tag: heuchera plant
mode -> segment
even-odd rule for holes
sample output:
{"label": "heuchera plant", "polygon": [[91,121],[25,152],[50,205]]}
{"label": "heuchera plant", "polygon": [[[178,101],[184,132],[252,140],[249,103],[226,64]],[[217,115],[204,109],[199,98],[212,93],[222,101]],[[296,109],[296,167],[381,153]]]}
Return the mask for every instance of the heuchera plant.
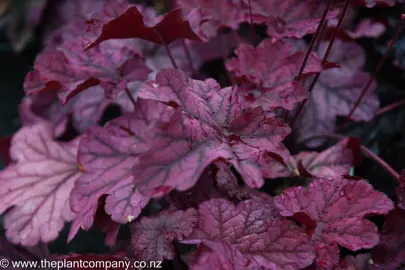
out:
{"label": "heuchera plant", "polygon": [[[0,174],[0,213],[4,214],[5,238],[0,246],[1,257],[38,259],[49,258],[164,261],[166,269],[251,269],[396,269],[405,263],[405,171],[398,173],[356,138],[338,135],[349,125],[372,120],[379,112],[376,75],[402,30],[404,17],[399,18],[398,26],[386,53],[373,74],[365,71],[366,53],[356,40],[362,37],[379,37],[388,25],[369,17],[359,22],[353,20],[354,4],[367,9],[376,5],[395,6],[395,0],[368,1],[284,0],[180,0],[173,2],[160,14],[151,6],[112,0],[106,1],[70,1],[59,8],[71,12],[44,33],[44,47],[24,81],[25,96],[20,106],[21,128],[15,135],[0,140],[1,157],[8,165]],[[57,239],[67,222],[71,222],[67,242],[75,238],[80,230],[89,231],[94,225],[105,234],[105,243],[111,247],[111,253],[99,255],[50,255],[45,245]],[[355,167],[361,163],[362,153],[372,158],[398,180],[397,197],[389,197],[355,174]],[[370,216],[385,215],[385,222],[380,228]],[[120,113],[109,113],[111,106],[120,107]],[[205,65],[213,60],[215,64],[208,69]],[[24,246],[17,249],[10,244]]]}

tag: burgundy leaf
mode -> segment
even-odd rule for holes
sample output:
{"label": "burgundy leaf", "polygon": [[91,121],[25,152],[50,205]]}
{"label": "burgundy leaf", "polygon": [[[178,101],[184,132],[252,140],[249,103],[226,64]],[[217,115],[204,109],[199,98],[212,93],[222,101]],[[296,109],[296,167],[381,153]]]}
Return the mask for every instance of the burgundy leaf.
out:
{"label": "burgundy leaf", "polygon": [[[325,262],[338,262],[338,253],[337,244],[354,251],[364,248],[371,248],[378,243],[379,237],[376,226],[371,222],[363,218],[365,215],[378,214],[387,214],[393,207],[393,202],[384,194],[374,190],[372,186],[363,180],[347,180],[343,178],[336,178],[332,179],[317,179],[312,182],[307,189],[300,187],[292,188],[285,190],[283,194],[276,197],[275,202],[282,216],[292,216],[297,213],[304,213],[316,222],[316,227],[312,235],[312,239],[317,246],[317,263],[322,266]],[[336,251],[328,252],[324,252],[331,249]]]}
{"label": "burgundy leaf", "polygon": [[405,212],[401,209],[396,208],[387,215],[385,217],[385,222],[382,229],[380,233],[380,238],[379,245],[375,247],[372,251],[372,259],[374,263],[371,267],[371,269],[384,269],[390,270],[399,269],[405,262],[405,237],[403,229],[405,225]]}
{"label": "burgundy leaf", "polygon": [[[148,150],[147,140],[149,126],[156,120],[165,115],[166,106],[153,101],[139,100],[135,112],[126,114],[112,121],[104,128],[98,127],[94,127],[89,130],[81,141],[79,149],[78,160],[82,168],[83,174],[78,180],[72,192],[71,199],[71,204],[73,211],[78,212],[78,223],[82,225],[88,215],[84,213],[93,211],[91,205],[96,205],[99,198],[104,194],[108,195],[106,201],[105,210],[107,214],[111,215],[112,220],[121,223],[129,222],[137,217],[142,209],[148,202],[149,198],[140,194],[134,183],[134,175],[132,175],[132,168],[140,154]],[[85,227],[87,229],[91,227],[92,222],[88,222]]]}
{"label": "burgundy leaf", "polygon": [[194,208],[190,208],[185,211],[172,211],[168,210],[162,211],[156,216],[152,217],[143,217],[132,225],[132,245],[134,252],[136,258],[143,260],[154,260],[173,259],[175,252],[172,243],[175,240],[181,240],[190,235],[198,219],[197,213]]}
{"label": "burgundy leaf", "polygon": [[[267,32],[271,37],[276,38],[290,37],[295,38],[301,38],[307,34],[314,33],[321,19],[322,14],[325,8],[325,4],[324,1],[312,0],[274,0],[270,1],[264,0],[243,0],[244,3],[248,5],[250,1],[253,14],[256,15],[258,23],[265,23],[267,26]],[[335,18],[338,14],[338,10],[333,9],[328,12],[327,19]],[[248,12],[245,17],[248,17]]]}
{"label": "burgundy leaf", "polygon": [[265,112],[260,107],[243,113],[236,87],[230,87],[223,89],[213,80],[200,81],[187,78],[180,70],[163,70],[157,76],[156,81],[147,82],[140,91],[139,96],[143,98],[156,99],[180,108],[175,109],[169,120],[157,124],[151,132],[152,136],[149,141],[150,151],[140,156],[139,161],[134,167],[135,180],[140,190],[148,195],[159,197],[175,189],[182,191],[192,187],[207,166],[218,159],[224,159],[232,163],[241,174],[247,184],[253,187],[260,187],[264,182],[260,169],[255,163],[262,152],[280,151],[282,147],[281,142],[291,130],[280,119],[276,119],[273,114]]}
{"label": "burgundy leaf", "polygon": [[8,136],[0,138],[0,156],[1,160],[5,166],[9,165],[12,161],[10,154],[11,143],[13,136]]}
{"label": "burgundy leaf", "polygon": [[302,268],[310,265],[315,257],[313,249],[308,243],[308,236],[297,226],[293,222],[280,218],[273,213],[270,206],[258,200],[248,200],[241,202],[235,207],[233,203],[223,199],[212,199],[199,205],[199,211],[200,218],[197,226],[189,239],[198,239],[201,241],[218,239],[229,243],[235,248],[248,258],[266,268],[273,269],[285,269],[285,267],[291,267],[295,269]]}
{"label": "burgundy leaf", "polygon": [[358,161],[354,158],[358,158],[360,154],[360,145],[358,140],[353,138],[349,138],[341,141],[335,145],[319,153],[317,152],[301,152],[297,155],[291,156],[288,160],[281,162],[275,159],[272,159],[269,155],[267,162],[270,162],[269,173],[265,176],[270,178],[287,177],[295,177],[304,174],[304,176],[323,177],[327,178],[345,175],[348,175],[351,167]]}
{"label": "burgundy leaf", "polygon": [[[271,110],[278,107],[282,107],[289,110],[293,108],[294,104],[307,98],[308,93],[302,84],[294,80],[304,59],[305,53],[301,52],[290,53],[293,49],[291,45],[283,41],[278,41],[274,43],[268,38],[260,43],[256,50],[250,45],[242,44],[235,52],[238,57],[227,60],[226,65],[228,71],[233,72],[237,78],[248,84],[245,91],[246,99],[251,102],[252,107],[259,106]],[[311,54],[309,61],[303,73],[308,74],[320,72],[322,68],[320,63],[320,59],[315,54]]]}
{"label": "burgundy leaf", "polygon": [[31,246],[36,244],[40,241],[49,242],[57,238],[60,231],[64,227],[64,222],[72,220],[74,216],[70,209],[68,200],[75,181],[80,175],[76,160],[78,145],[78,139],[70,143],[59,143],[54,141],[51,127],[43,123],[27,127],[24,127],[13,137],[10,154],[15,163],[0,173],[0,179],[2,183],[0,191],[0,213],[4,213],[8,208],[15,206],[5,215],[4,222],[7,238],[13,243]]}
{"label": "burgundy leaf", "polygon": [[[124,13],[104,24],[100,36],[93,42],[88,45],[86,49],[96,46],[102,42],[111,39],[139,38],[153,42],[162,45],[167,45],[179,38],[186,38],[192,40],[200,40],[199,36],[193,32],[189,23],[189,22],[184,19],[181,9],[176,9],[166,13],[162,20],[153,26],[146,25],[144,21],[143,14],[139,11],[137,7],[133,6],[127,9]],[[171,31],[171,29],[176,29],[176,31]]]}

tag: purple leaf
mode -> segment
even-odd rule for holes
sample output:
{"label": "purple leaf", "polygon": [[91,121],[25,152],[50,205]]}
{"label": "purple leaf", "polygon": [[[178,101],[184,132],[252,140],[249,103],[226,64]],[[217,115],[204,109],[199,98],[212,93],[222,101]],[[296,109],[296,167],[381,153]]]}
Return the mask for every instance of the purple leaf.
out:
{"label": "purple leaf", "polygon": [[246,7],[241,4],[241,1],[229,0],[222,0],[218,1],[212,0],[177,0],[178,5],[183,8],[189,9],[189,10],[197,8],[199,12],[194,12],[194,20],[200,22],[200,27],[205,36],[209,37],[213,37],[217,35],[221,27],[228,27],[235,30],[239,28],[239,24],[243,21],[243,11],[246,11]]}
{"label": "purple leaf", "polygon": [[[275,198],[275,202],[282,216],[292,216],[298,213],[304,213],[317,223],[312,235],[312,239],[317,246],[317,263],[321,265],[326,261],[333,262],[338,260],[339,253],[334,251],[325,253],[325,251],[330,249],[338,251],[337,244],[354,251],[364,248],[371,248],[378,243],[379,237],[376,226],[372,223],[364,218],[365,215],[378,214],[387,214],[393,207],[393,202],[384,194],[374,190],[372,186],[363,180],[347,180],[343,178],[336,178],[332,179],[317,179],[312,182],[307,189],[301,187],[291,188],[286,190],[280,195]],[[329,254],[326,259],[326,254]]]}
{"label": "purple leaf", "polygon": [[272,269],[285,269],[285,267],[302,268],[310,265],[315,257],[313,249],[308,243],[308,236],[297,226],[293,222],[280,218],[271,211],[271,207],[263,202],[255,200],[249,200],[241,202],[235,207],[233,203],[223,199],[212,199],[203,203],[199,207],[199,211],[200,218],[198,224],[193,233],[187,238],[202,241],[219,239],[230,244],[248,258],[256,262],[261,266]]}
{"label": "purple leaf", "polygon": [[[251,3],[252,11],[256,18],[253,20],[259,23],[265,23],[267,26],[267,32],[271,37],[279,39],[284,37],[297,38],[301,38],[307,34],[314,33],[321,19],[322,14],[326,4],[317,0],[274,0],[270,1],[264,0],[242,0],[247,5]],[[327,17],[329,19],[335,18],[338,14],[337,10],[333,9],[328,12]],[[249,18],[248,12],[245,17]]]}
{"label": "purple leaf", "polygon": [[269,178],[288,177],[294,177],[302,175],[304,176],[323,177],[327,178],[345,175],[348,175],[351,167],[357,163],[357,159],[360,155],[360,146],[359,141],[353,138],[349,138],[340,141],[335,145],[319,153],[317,152],[300,152],[300,153],[290,157],[284,163],[270,157],[265,159],[265,163],[271,163],[265,176]]}
{"label": "purple leaf", "polygon": [[197,213],[194,208],[190,208],[185,211],[172,211],[168,210],[162,211],[156,216],[152,217],[143,217],[132,225],[132,246],[136,258],[143,260],[154,260],[173,259],[175,253],[172,241],[177,240],[181,240],[190,235],[198,219]]}
{"label": "purple leaf", "polygon": [[[193,270],[218,269],[239,270],[260,270],[265,268],[260,266],[258,263],[244,255],[237,249],[230,244],[226,242],[218,240],[214,241],[204,240],[197,251],[196,251],[198,258],[196,263],[191,265],[190,269]],[[199,250],[203,250],[200,254]]]}
{"label": "purple leaf", "polygon": [[124,43],[110,42],[104,44],[94,49],[85,52],[82,50],[89,40],[89,37],[82,36],[78,38],[66,41],[56,49],[51,49],[44,52],[38,57],[34,65],[34,71],[30,72],[27,76],[24,84],[24,88],[27,94],[33,94],[46,91],[59,91],[59,96],[63,103],[65,103],[82,91],[96,85],[101,85],[105,91],[107,97],[114,98],[119,92],[124,91],[129,82],[138,81],[142,81],[147,78],[151,70],[144,64],[143,59],[136,51],[128,46]]}
{"label": "purple leaf", "polygon": [[388,214],[385,218],[385,222],[382,229],[380,233],[380,240],[379,245],[375,247],[372,251],[372,260],[374,261],[374,265],[371,266],[371,269],[384,269],[391,270],[398,269],[404,264],[405,260],[405,235],[403,229],[405,225],[405,212],[401,209],[396,208]]}
{"label": "purple leaf", "polygon": [[5,215],[4,222],[7,237],[12,243],[31,246],[36,244],[40,241],[49,242],[57,238],[64,225],[64,222],[72,220],[74,216],[69,206],[69,196],[75,182],[80,175],[76,160],[78,141],[67,143],[59,143],[54,141],[51,126],[42,123],[22,128],[13,138],[10,154],[15,163],[0,173],[0,179],[2,183],[0,191],[0,213],[4,213],[8,208],[15,206]]}
{"label": "purple leaf", "polygon": [[[290,53],[293,49],[291,45],[283,41],[278,41],[274,43],[268,38],[260,43],[256,50],[252,45],[242,44],[235,52],[238,57],[227,60],[226,65],[227,69],[235,74],[236,78],[246,84],[244,91],[246,98],[252,107],[261,106],[266,109],[272,110],[279,107],[291,110],[295,104],[307,98],[308,92],[301,83],[293,80],[298,73],[300,66],[303,61],[305,53],[301,52]],[[304,72],[304,74],[316,73],[321,71],[320,59],[315,54],[311,54],[311,56]]]}
{"label": "purple leaf", "polygon": [[[134,184],[134,176],[132,173],[132,168],[139,156],[141,154],[148,150],[147,140],[149,126],[156,120],[165,115],[166,106],[157,102],[145,100],[138,100],[136,112],[126,114],[108,123],[105,128],[98,127],[94,127],[89,130],[81,141],[79,149],[78,160],[82,168],[83,173],[76,183],[71,196],[71,205],[73,210],[79,213],[76,220],[78,224],[82,224],[89,214],[85,213],[94,211],[91,206],[96,205],[98,200],[103,194],[107,194],[105,209],[106,213],[110,215],[113,220],[120,223],[130,222],[138,216],[143,208],[148,202],[149,198],[140,194]],[[90,228],[92,223],[90,220],[85,228]]]}
{"label": "purple leaf", "polygon": [[241,101],[237,93],[236,87],[230,87],[223,89],[213,80],[200,81],[187,78],[180,70],[163,70],[157,76],[156,81],[147,82],[140,91],[139,96],[143,98],[156,99],[180,108],[175,109],[169,120],[161,122],[155,126],[149,142],[150,150],[146,153],[140,156],[139,161],[134,167],[135,181],[142,193],[156,197],[166,194],[173,189],[183,191],[193,186],[205,168],[211,163],[219,159],[224,159],[232,163],[241,174],[248,185],[259,188],[264,182],[260,169],[255,163],[263,151],[279,151],[282,146],[280,142],[287,136],[290,130],[280,119],[276,119],[273,114],[265,112],[259,107],[250,111],[242,112]]}

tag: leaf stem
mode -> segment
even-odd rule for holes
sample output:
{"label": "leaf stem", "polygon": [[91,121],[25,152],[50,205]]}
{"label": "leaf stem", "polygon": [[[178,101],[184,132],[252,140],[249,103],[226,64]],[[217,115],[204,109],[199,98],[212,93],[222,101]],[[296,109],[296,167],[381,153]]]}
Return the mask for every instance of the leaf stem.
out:
{"label": "leaf stem", "polygon": [[[379,164],[396,179],[399,181],[399,174],[387,163],[377,155],[375,154],[369,149],[365,146],[361,144],[360,146],[360,150]],[[320,138],[330,138],[340,140],[347,138],[343,136],[338,134],[332,134],[328,135],[326,134],[324,135],[318,135],[310,138],[304,141],[309,141],[313,139]]]}
{"label": "leaf stem", "polygon": [[378,116],[394,109],[396,109],[396,108],[405,104],[405,99],[398,101],[388,105],[384,107],[379,109],[376,113],[375,116]]}
{"label": "leaf stem", "polygon": [[345,119],[339,129],[343,129],[351,118],[351,117],[361,102],[365,95],[369,89],[373,81],[375,81],[377,75],[381,69],[384,63],[388,57],[390,52],[397,41],[404,27],[405,18],[405,14],[401,15],[401,20],[397,27],[396,32],[392,40],[390,42],[389,40],[388,48],[379,62],[374,72],[363,89],[360,95],[356,101],[354,105],[347,116],[346,115]]}
{"label": "leaf stem", "polygon": [[[403,99],[388,105],[384,107],[379,109],[375,114],[373,120],[378,117],[384,114],[385,113],[395,109],[403,105],[405,105],[405,99]],[[349,123],[345,126],[341,126],[337,128],[335,132],[338,133],[339,133],[344,129],[352,126],[359,123],[360,122],[353,122]]]}
{"label": "leaf stem", "polygon": [[169,57],[171,62],[174,69],[178,69],[178,67],[172,54],[168,44],[165,44],[164,46]]}
{"label": "leaf stem", "polygon": [[133,105],[134,109],[136,108],[136,102],[129,89],[128,88],[127,86],[125,89],[125,92],[129,99]]}
{"label": "leaf stem", "polygon": [[316,42],[316,41],[320,35],[321,30],[326,20],[327,14],[334,0],[328,0],[328,1],[324,10],[320,21],[317,27],[316,31],[312,37],[309,45],[305,55],[304,59],[297,76],[296,77],[297,79],[300,78],[303,72],[307,62],[309,58],[310,53],[311,53]]}
{"label": "leaf stem", "polygon": [[[349,7],[351,0],[346,0],[344,6],[341,11],[337,25],[330,40],[324,56],[322,60],[322,66],[326,63],[333,46],[333,44],[335,40],[343,22],[345,16]],[[297,119],[302,112],[303,109],[308,99],[308,98],[301,103],[300,104],[295,115],[290,124],[292,128],[294,124]],[[308,90],[310,95],[316,83],[319,78],[321,73],[317,73],[314,77],[310,85]]]}
{"label": "leaf stem", "polygon": [[184,39],[183,39],[182,43],[185,54],[190,66],[190,70],[191,69],[193,73],[196,73],[196,71],[194,67],[190,51]]}
{"label": "leaf stem", "polygon": [[252,37],[252,44],[255,44],[256,38],[256,33],[253,22],[252,8],[251,4],[251,0],[248,1],[249,7],[250,24],[251,39]]}

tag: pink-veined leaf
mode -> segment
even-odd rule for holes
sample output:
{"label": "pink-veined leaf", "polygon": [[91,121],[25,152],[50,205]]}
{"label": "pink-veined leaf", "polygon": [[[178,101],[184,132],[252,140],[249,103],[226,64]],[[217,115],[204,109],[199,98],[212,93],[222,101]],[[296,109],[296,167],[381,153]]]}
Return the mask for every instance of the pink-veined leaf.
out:
{"label": "pink-veined leaf", "polygon": [[198,215],[195,209],[191,208],[184,211],[175,211],[167,210],[161,211],[158,215],[151,217],[144,217],[132,224],[132,245],[135,257],[144,260],[154,260],[173,259],[175,253],[172,241],[176,240],[180,241],[191,234],[194,227],[198,219]]}
{"label": "pink-veined leaf", "polygon": [[274,114],[266,112],[260,107],[244,112],[241,105],[241,100],[236,87],[221,88],[212,78],[202,82],[188,78],[179,70],[163,70],[157,75],[156,80],[145,83],[139,93],[139,97],[159,100],[177,107],[168,121],[161,122],[155,126],[148,144],[151,148],[148,152],[140,156],[139,161],[134,167],[135,181],[141,191],[155,197],[159,197],[175,189],[182,191],[186,190],[194,185],[205,168],[211,163],[219,159],[229,160],[241,174],[247,184],[253,187],[260,187],[264,182],[260,169],[255,163],[262,152],[271,151],[279,152],[282,147],[281,142],[291,131],[281,119],[276,119]]}
{"label": "pink-veined leaf", "polygon": [[239,270],[262,270],[266,269],[253,260],[242,254],[239,250],[234,247],[229,243],[219,240],[214,241],[204,240],[199,246],[197,251],[195,252],[197,257],[197,262],[189,267],[192,270],[218,269]]}
{"label": "pink-veined leaf", "polygon": [[366,215],[387,214],[394,206],[391,200],[384,194],[374,190],[372,186],[364,180],[348,180],[344,178],[334,178],[332,179],[317,179],[310,183],[309,188],[297,187],[287,189],[280,195],[275,198],[275,204],[280,210],[280,214],[287,217],[302,213],[305,214],[317,224],[312,233],[312,241],[316,244],[317,254],[317,264],[323,267],[328,266],[333,266],[333,262],[338,263],[339,254],[337,244],[354,251],[364,248],[371,248],[378,244],[379,238],[377,227],[371,222],[363,218]]}
{"label": "pink-veined leaf", "polygon": [[[198,211],[200,218],[194,232],[187,238],[204,242],[206,240],[221,240],[231,244],[235,248],[248,258],[256,262],[261,266],[267,269],[287,269],[284,267],[290,267],[295,269],[304,268],[312,263],[315,256],[314,249],[309,243],[309,238],[302,230],[291,221],[281,218],[272,211],[270,205],[257,200],[250,200],[242,201],[236,207],[232,202],[222,199],[212,199],[201,204]],[[268,203],[273,204],[270,200]]]}
{"label": "pink-veined leaf", "polygon": [[[312,0],[274,0],[270,1],[264,0],[242,0],[248,6],[250,1],[255,23],[265,23],[267,26],[267,32],[271,37],[279,39],[284,37],[297,38],[301,38],[307,34],[314,33],[321,19],[322,14],[325,8],[325,4],[324,1]],[[334,18],[338,15],[338,11],[332,8],[327,15],[328,19]],[[246,13],[246,21],[248,21],[249,13]]]}
{"label": "pink-veined leaf", "polygon": [[[79,149],[78,159],[83,171],[82,175],[78,180],[72,192],[71,199],[71,204],[73,211],[78,212],[77,219],[83,219],[77,223],[82,224],[88,215],[86,212],[94,212],[90,206],[96,205],[98,200],[102,195],[107,194],[105,209],[106,213],[111,215],[112,220],[121,223],[129,222],[136,218],[140,213],[142,209],[148,202],[149,198],[140,194],[134,184],[132,168],[140,154],[148,150],[147,139],[149,126],[156,120],[164,117],[166,106],[155,101],[139,100],[135,113],[128,113],[108,123],[105,128],[98,127],[94,127],[89,130],[81,141]],[[85,227],[88,230],[91,226],[92,222],[88,222]]]}
{"label": "pink-veined leaf", "polygon": [[35,94],[39,92],[52,91],[58,91],[61,101],[65,103],[82,91],[99,84],[104,88],[107,97],[113,98],[120,92],[125,90],[129,82],[138,81],[142,81],[147,78],[151,70],[144,64],[143,58],[139,55],[137,51],[122,43],[111,41],[91,50],[84,52],[82,49],[88,41],[90,37],[83,36],[68,41],[54,49],[50,49],[42,53],[36,60],[34,66],[34,70],[27,75],[24,84],[24,89],[27,94]]}
{"label": "pink-veined leaf", "polygon": [[[86,49],[88,49],[98,45],[102,42],[111,39],[141,38],[161,45],[167,45],[179,38],[186,38],[192,40],[200,40],[200,38],[191,28],[190,24],[183,16],[181,9],[176,9],[169,12],[164,15],[161,21],[152,26],[147,25],[145,24],[143,15],[136,6],[131,6],[126,11],[115,18],[109,21],[104,24],[101,33],[95,41],[87,45]],[[171,29],[176,29],[176,31],[171,31]]]}
{"label": "pink-veined leaf", "polygon": [[[290,53],[293,49],[291,45],[283,41],[272,42],[269,38],[260,43],[256,49],[253,46],[245,44],[240,45],[235,51],[237,58],[232,58],[226,61],[227,70],[234,73],[236,78],[246,84],[246,88],[244,92],[247,100],[252,107],[259,106],[271,110],[280,107],[290,110],[293,108],[294,104],[303,100],[308,97],[308,92],[301,83],[294,80],[303,61],[305,53],[301,52]],[[310,74],[320,72],[322,68],[319,57],[312,53],[303,74]]]}
{"label": "pink-veined leaf", "polygon": [[265,177],[271,178],[304,176],[322,177],[326,178],[340,176],[349,174],[350,168],[357,164],[360,160],[361,155],[360,152],[360,142],[354,138],[349,138],[342,140],[335,145],[321,152],[301,152],[298,154],[289,157],[289,159],[281,162],[280,161],[269,156],[265,161],[269,162],[268,172]]}
{"label": "pink-veined leaf", "polygon": [[76,157],[78,149],[78,140],[68,143],[61,143],[53,141],[53,135],[51,127],[43,123],[31,126],[23,127],[13,138],[10,153],[11,158],[16,162],[0,173],[1,188],[0,193],[0,213],[4,213],[8,208],[15,206],[4,216],[4,225],[7,237],[12,243],[31,246],[36,244],[40,241],[49,242],[57,238],[64,225],[64,222],[72,220],[74,215],[69,206],[69,196],[75,182],[80,175],[79,169],[76,162]]}

